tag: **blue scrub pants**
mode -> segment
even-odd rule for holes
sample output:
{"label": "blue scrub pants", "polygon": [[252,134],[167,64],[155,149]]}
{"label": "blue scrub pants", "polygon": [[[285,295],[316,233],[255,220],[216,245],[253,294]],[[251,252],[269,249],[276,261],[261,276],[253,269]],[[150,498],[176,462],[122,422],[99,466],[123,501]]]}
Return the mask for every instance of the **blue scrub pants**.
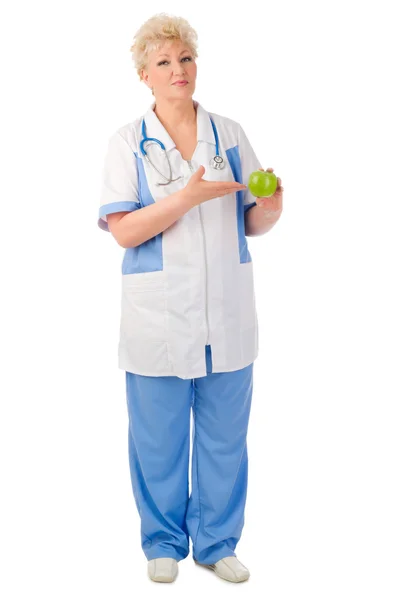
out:
{"label": "blue scrub pants", "polygon": [[[141,546],[148,560],[160,557],[171,557],[179,561],[189,555],[189,537],[192,541],[193,558],[201,563],[212,564],[227,556],[236,556],[234,551],[242,533],[247,489],[248,460],[246,440],[253,386],[253,363],[242,369],[230,372],[212,373],[210,346],[206,346],[207,375],[199,378],[183,379],[173,376],[150,377],[126,372],[126,392],[129,422],[128,435],[129,465],[133,492],[141,522]],[[190,417],[193,410],[192,492],[189,498]]]}

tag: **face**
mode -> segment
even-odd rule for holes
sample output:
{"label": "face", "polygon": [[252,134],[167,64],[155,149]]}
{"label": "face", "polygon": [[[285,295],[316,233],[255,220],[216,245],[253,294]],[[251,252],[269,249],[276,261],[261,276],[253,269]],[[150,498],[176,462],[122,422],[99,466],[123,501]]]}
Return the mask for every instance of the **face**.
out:
{"label": "face", "polygon": [[[173,99],[188,98],[194,93],[196,81],[197,67],[194,59],[188,47],[181,42],[177,40],[173,42],[166,42],[161,48],[150,53],[147,68],[142,71],[142,77],[148,87],[153,90],[155,98],[162,97]],[[181,80],[185,80],[189,83],[185,85],[174,85],[174,83]]]}

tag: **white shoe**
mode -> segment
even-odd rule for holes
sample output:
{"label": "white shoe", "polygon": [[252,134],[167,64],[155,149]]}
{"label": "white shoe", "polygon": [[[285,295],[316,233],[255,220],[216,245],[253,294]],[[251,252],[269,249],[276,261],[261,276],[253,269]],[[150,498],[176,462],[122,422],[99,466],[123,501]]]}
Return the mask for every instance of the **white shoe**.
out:
{"label": "white shoe", "polygon": [[213,570],[218,576],[228,581],[235,582],[239,582],[246,581],[250,576],[250,571],[234,556],[230,556],[219,560],[219,561],[214,564],[203,564],[195,561],[196,564]]}
{"label": "white shoe", "polygon": [[154,581],[159,582],[173,582],[178,574],[178,562],[174,558],[164,557],[153,559],[148,561],[148,574],[150,578]]}

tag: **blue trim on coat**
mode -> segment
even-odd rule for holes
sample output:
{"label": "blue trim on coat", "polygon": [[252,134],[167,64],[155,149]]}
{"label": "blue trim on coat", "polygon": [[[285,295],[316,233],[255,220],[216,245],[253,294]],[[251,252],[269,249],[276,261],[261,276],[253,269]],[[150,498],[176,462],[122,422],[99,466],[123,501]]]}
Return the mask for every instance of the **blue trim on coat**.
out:
{"label": "blue trim on coat", "polygon": [[254,202],[247,204],[244,205],[244,213],[245,213],[250,209],[257,204],[255,200]]}
{"label": "blue trim on coat", "polygon": [[[163,270],[162,232],[152,238],[135,247],[126,248],[122,264],[122,274],[129,274],[150,272]],[[135,151],[136,163],[138,174],[138,187],[140,207],[144,207],[152,204],[155,202],[152,196],[147,181],[142,160]]]}
{"label": "blue trim on coat", "polygon": [[[239,247],[240,263],[251,262],[251,256],[248,247],[247,239],[245,233],[245,223],[244,219],[245,211],[252,207],[252,205],[256,203],[244,205],[244,190],[240,190],[236,192],[237,204],[237,218],[238,240]],[[237,145],[232,148],[226,150],[227,157],[232,170],[235,181],[243,184],[241,162],[239,150],[239,146]]]}

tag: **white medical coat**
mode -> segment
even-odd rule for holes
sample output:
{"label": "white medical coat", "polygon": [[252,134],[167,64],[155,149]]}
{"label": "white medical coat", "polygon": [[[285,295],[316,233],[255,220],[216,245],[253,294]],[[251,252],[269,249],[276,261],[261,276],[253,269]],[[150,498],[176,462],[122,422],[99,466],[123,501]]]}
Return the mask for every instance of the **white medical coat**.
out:
{"label": "white medical coat", "polygon": [[[125,249],[122,265],[121,309],[118,366],[127,371],[148,376],[176,376],[184,379],[200,377],[207,375],[205,345],[211,345],[212,373],[235,371],[249,365],[258,356],[258,324],[255,301],[253,265],[245,234],[244,217],[247,210],[256,204],[256,200],[248,189],[209,200],[191,209],[166,230],[138,246]],[[237,181],[247,185],[250,173],[262,167],[242,127],[234,120],[205,110],[200,103],[194,100],[197,111],[197,145],[191,161],[184,160],[154,111],[155,101],[143,116],[121,127],[110,137],[104,163],[98,225],[102,229],[109,232],[106,215],[114,212],[139,210],[185,187],[193,172],[201,165],[205,166],[204,180]],[[142,118],[144,117],[147,137],[156,138],[164,144],[172,167],[173,179],[182,174],[183,178],[164,186],[156,186],[155,181],[164,181],[148,164],[140,150]],[[156,143],[145,142],[144,147],[152,161],[163,174],[169,175],[166,159]],[[219,152],[225,162],[225,169],[213,170],[208,163],[215,154],[215,138],[209,115],[214,119],[219,140]]]}

